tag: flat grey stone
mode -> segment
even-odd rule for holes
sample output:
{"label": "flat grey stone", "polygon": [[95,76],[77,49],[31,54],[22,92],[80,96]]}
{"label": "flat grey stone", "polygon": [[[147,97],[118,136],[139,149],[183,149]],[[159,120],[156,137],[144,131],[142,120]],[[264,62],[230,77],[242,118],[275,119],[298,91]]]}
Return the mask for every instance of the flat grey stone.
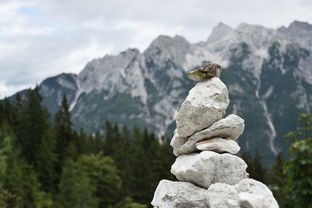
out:
{"label": "flat grey stone", "polygon": [[196,147],[196,143],[207,139],[215,137],[219,137],[228,139],[235,140],[243,133],[244,127],[244,120],[238,116],[234,114],[230,114],[225,118],[219,120],[209,127],[208,128],[198,132],[188,138],[183,137],[175,130],[174,136],[172,140],[174,140],[171,145],[173,148],[173,153],[177,156],[191,153],[197,151]]}
{"label": "flat grey stone", "polygon": [[239,152],[240,148],[238,144],[234,140],[219,138],[221,137],[215,137],[210,139],[209,139],[196,143],[196,149],[203,151],[213,151],[218,153],[222,153],[227,152],[227,153],[236,154]]}

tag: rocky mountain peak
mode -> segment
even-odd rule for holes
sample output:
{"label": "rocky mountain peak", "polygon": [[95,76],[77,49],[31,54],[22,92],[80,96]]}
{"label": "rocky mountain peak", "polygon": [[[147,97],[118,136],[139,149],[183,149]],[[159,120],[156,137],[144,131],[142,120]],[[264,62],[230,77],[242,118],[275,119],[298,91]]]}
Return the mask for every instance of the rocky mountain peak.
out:
{"label": "rocky mountain peak", "polygon": [[209,43],[215,42],[223,40],[232,35],[233,35],[234,31],[235,30],[231,27],[221,22],[216,26],[214,27],[210,35],[207,40],[208,44]]}
{"label": "rocky mountain peak", "polygon": [[288,28],[288,29],[293,30],[297,29],[302,30],[307,30],[312,31],[312,25],[307,22],[303,22],[295,20],[295,21],[290,24]]}
{"label": "rocky mountain peak", "polygon": [[189,42],[182,36],[177,35],[173,37],[162,35],[160,35],[154,40],[146,50],[144,53],[147,58],[153,57],[157,57],[160,59],[170,59],[174,61],[175,63],[179,63],[184,62],[185,54],[189,53],[191,49],[192,46],[190,42]]}
{"label": "rocky mountain peak", "polygon": [[185,46],[189,46],[190,44],[184,37],[179,35],[174,35],[176,36],[172,37],[165,35],[160,35],[154,40],[152,42],[149,47],[149,48],[151,47],[168,48],[173,47],[171,46],[180,47]]}
{"label": "rocky mountain peak", "polygon": [[310,48],[312,48],[312,24],[307,23],[309,22],[294,21],[287,27],[281,26],[283,27],[278,28],[278,32],[282,37],[287,39],[291,41],[294,41],[301,45],[301,47]]}
{"label": "rocky mountain peak", "polygon": [[242,22],[235,30],[240,38],[240,41],[245,42],[248,44],[257,48],[265,47],[269,45],[277,39],[276,33],[277,32],[273,29],[266,28],[260,25],[255,25],[243,23]]}
{"label": "rocky mountain peak", "polygon": [[[63,95],[67,95],[73,117],[73,122],[78,129],[82,127],[89,132],[93,132],[99,129],[105,119],[116,123],[146,127],[162,135],[172,130],[178,107],[186,96],[188,90],[195,84],[190,80],[186,79],[186,71],[207,63],[218,63],[223,69],[222,78],[228,85],[232,97],[228,113],[234,113],[245,117],[247,122],[250,126],[242,136],[240,144],[244,148],[252,151],[258,148],[265,149],[267,161],[279,149],[285,150],[287,146],[279,139],[291,129],[297,118],[299,112],[311,112],[312,69],[312,48],[307,47],[312,45],[311,24],[296,21],[289,26],[275,30],[256,25],[242,24],[235,29],[223,23],[218,23],[207,40],[193,45],[180,35],[173,37],[162,35],[155,39],[146,50],[142,53],[137,49],[130,48],[116,55],[109,55],[90,61],[78,75],[60,75],[42,82],[40,86],[45,104],[52,114],[58,110],[59,101]],[[256,141],[257,145],[253,145],[252,141]]]}
{"label": "rocky mountain peak", "polygon": [[259,48],[270,43],[276,39],[276,31],[272,29],[266,28],[262,26],[243,23],[238,26],[238,27],[234,29],[227,25],[223,23],[219,23],[213,30],[207,41],[208,47],[213,47],[214,49],[216,44],[219,48],[228,50],[233,44],[237,44],[243,42],[255,47]]}
{"label": "rocky mountain peak", "polygon": [[129,72],[129,68],[134,68],[130,65],[139,61],[141,55],[138,49],[128,49],[122,52],[117,55],[107,55],[102,58],[95,59],[88,63],[85,67],[79,74],[80,85],[85,92],[89,92],[93,90],[98,89],[99,90],[112,85],[113,83],[117,85],[118,83],[116,81],[123,77],[125,77],[127,72]]}
{"label": "rocky mountain peak", "polygon": [[121,52],[120,55],[126,57],[128,57],[132,58],[137,57],[141,54],[140,53],[139,49],[135,48],[129,48],[126,50]]}

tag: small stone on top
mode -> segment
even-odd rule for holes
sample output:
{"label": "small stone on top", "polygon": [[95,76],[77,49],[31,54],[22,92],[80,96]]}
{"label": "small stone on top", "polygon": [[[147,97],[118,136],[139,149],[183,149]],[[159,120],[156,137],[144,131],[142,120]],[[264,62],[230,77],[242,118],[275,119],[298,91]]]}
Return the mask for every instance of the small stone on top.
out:
{"label": "small stone on top", "polygon": [[217,64],[207,64],[198,68],[193,71],[188,72],[188,77],[193,80],[196,81],[203,81],[209,79],[213,77],[220,77],[221,73],[221,66]]}

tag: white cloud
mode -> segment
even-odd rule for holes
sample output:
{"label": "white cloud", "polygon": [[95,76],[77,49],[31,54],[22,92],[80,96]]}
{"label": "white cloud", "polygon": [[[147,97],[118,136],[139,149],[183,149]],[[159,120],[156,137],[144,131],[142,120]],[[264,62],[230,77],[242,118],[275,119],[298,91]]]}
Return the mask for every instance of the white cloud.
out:
{"label": "white cloud", "polygon": [[0,95],[9,95],[25,86],[33,86],[47,77],[63,72],[73,72],[78,73],[89,60],[103,56],[107,53],[116,53],[129,47],[136,47],[143,51],[155,37],[161,34],[173,35],[178,34],[185,36],[188,40],[195,42],[207,39],[212,28],[221,21],[234,27],[243,22],[262,25],[275,28],[283,25],[287,25],[295,20],[307,21],[312,22],[312,4],[310,0],[264,0],[260,1],[240,0],[160,0],[79,0],[0,0]]}

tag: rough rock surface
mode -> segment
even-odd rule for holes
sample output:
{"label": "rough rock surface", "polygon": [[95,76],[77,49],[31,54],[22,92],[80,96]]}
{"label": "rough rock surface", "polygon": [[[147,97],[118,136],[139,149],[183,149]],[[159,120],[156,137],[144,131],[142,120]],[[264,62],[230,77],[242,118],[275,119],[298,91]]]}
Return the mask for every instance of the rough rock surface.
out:
{"label": "rough rock surface", "polygon": [[190,183],[184,182],[174,182],[166,180],[161,180],[154,194],[153,199],[151,203],[154,207],[161,208],[202,208],[209,207],[207,196],[207,190],[198,187]]}
{"label": "rough rock surface", "polygon": [[196,143],[196,148],[199,150],[203,151],[207,150],[216,152],[221,153],[227,152],[233,154],[234,154],[238,153],[240,149],[239,145],[235,141],[227,139],[224,139],[219,137],[215,137],[210,139],[204,140],[200,142]]}
{"label": "rough rock surface", "polygon": [[272,192],[262,183],[252,179],[244,179],[237,184],[233,186],[227,184],[217,183],[210,186],[208,190],[208,197],[210,208],[238,208],[242,207],[249,208],[277,208],[279,207],[276,201],[273,196]]}
{"label": "rough rock surface", "polygon": [[208,188],[211,184],[216,183],[224,183],[233,185],[237,183],[242,180],[247,167],[246,163],[240,158],[236,156],[227,153],[223,154],[219,154],[211,151],[204,151],[202,152],[179,156],[174,163],[171,168],[171,173],[180,181],[190,182],[201,187]]}
{"label": "rough rock surface", "polygon": [[197,83],[189,92],[187,97],[181,106],[179,110],[176,118],[177,130],[179,135],[183,137],[188,137],[196,132],[206,128],[212,125],[213,123],[222,118],[225,113],[225,111],[229,104],[229,94],[227,88],[223,82],[219,78],[215,77],[214,78],[201,82]]}
{"label": "rough rock surface", "polygon": [[173,138],[171,140],[170,145],[173,149],[173,153],[176,157],[177,156],[184,154],[190,153],[194,151],[196,151],[196,147],[195,149],[193,148],[188,152],[184,151],[183,145],[187,142],[188,138],[186,137],[181,137],[178,133],[176,129],[174,132]]}
{"label": "rough rock surface", "polygon": [[207,190],[196,186],[187,182],[176,182],[165,180],[161,180],[154,194],[153,200],[151,204],[156,208],[232,208],[277,208],[279,207],[270,190],[262,183],[251,179],[244,179],[235,185],[231,185],[222,183],[216,183],[210,186]]}
{"label": "rough rock surface", "polygon": [[176,130],[172,140],[171,145],[173,148],[173,153],[177,156],[194,152],[196,151],[196,143],[209,138],[218,137],[235,140],[243,133],[244,127],[244,120],[235,114],[231,114],[226,117],[216,122],[208,128],[198,132],[193,135],[187,139],[183,137]]}
{"label": "rough rock surface", "polygon": [[179,155],[179,151],[177,151],[184,143],[185,145],[185,141],[186,142],[188,138],[187,137],[183,137],[179,136],[178,132],[177,131],[176,129],[174,132],[174,135],[172,139],[171,138],[170,146],[173,147],[173,151],[174,155],[178,156]]}
{"label": "rough rock surface", "polygon": [[221,66],[217,64],[207,64],[200,67],[193,71],[188,72],[188,77],[193,80],[196,81],[203,81],[209,79],[213,77],[217,77],[219,78],[221,74]]}

